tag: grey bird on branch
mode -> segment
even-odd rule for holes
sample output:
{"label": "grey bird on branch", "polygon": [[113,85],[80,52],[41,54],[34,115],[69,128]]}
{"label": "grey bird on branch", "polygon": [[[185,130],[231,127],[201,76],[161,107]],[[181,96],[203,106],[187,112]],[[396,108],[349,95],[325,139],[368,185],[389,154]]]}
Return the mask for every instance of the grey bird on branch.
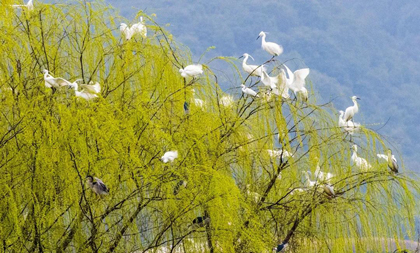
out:
{"label": "grey bird on branch", "polygon": [[180,180],[174,188],[173,193],[175,195],[177,195],[181,189],[181,187],[182,187],[186,188],[188,183],[186,180]]}
{"label": "grey bird on branch", "polygon": [[204,216],[199,216],[197,217],[192,221],[192,225],[189,225],[194,227],[192,228],[200,228],[205,226],[205,225],[210,223],[210,217]]}
{"label": "grey bird on branch", "polygon": [[[98,178],[94,177],[90,176],[85,177],[88,185],[94,192],[100,196],[102,195],[106,195],[109,193],[109,189],[103,182],[103,181]],[[95,178],[95,182],[94,180]]]}
{"label": "grey bird on branch", "polygon": [[280,252],[288,246],[288,245],[287,243],[283,243],[278,245],[276,245],[278,246],[274,248],[274,249],[276,253]]}
{"label": "grey bird on branch", "polygon": [[387,160],[388,164],[388,166],[392,172],[397,173],[398,173],[399,166],[398,165],[397,160],[393,154],[392,156],[392,151],[389,149],[388,148],[386,156],[385,154],[377,154],[378,157],[383,159]]}

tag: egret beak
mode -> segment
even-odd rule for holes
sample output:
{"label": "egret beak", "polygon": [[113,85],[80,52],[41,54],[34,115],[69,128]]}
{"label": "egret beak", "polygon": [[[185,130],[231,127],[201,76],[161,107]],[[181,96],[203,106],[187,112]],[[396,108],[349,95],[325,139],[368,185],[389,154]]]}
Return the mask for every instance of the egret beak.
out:
{"label": "egret beak", "polygon": [[361,100],[358,96],[356,99]]}
{"label": "egret beak", "polygon": [[255,39],[257,40],[261,37],[259,36]]}
{"label": "egret beak", "polygon": [[239,57],[237,58],[240,59],[244,57],[243,55]]}

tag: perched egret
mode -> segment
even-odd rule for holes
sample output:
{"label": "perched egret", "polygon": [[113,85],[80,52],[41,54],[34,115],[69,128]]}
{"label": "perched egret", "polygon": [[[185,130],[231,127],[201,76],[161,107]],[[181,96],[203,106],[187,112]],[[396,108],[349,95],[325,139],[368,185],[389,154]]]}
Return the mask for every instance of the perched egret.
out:
{"label": "perched egret", "polygon": [[287,243],[283,243],[278,245],[276,245],[278,246],[274,248],[275,252],[278,253],[280,252],[288,246],[288,245]]}
{"label": "perched egret", "polygon": [[352,96],[352,100],[354,104],[354,105],[347,108],[346,108],[343,119],[346,122],[352,119],[354,116],[359,110],[358,106],[357,99],[361,99],[356,96]]}
{"label": "perched egret", "polygon": [[252,198],[255,202],[258,202],[261,197],[260,194],[259,194],[255,192],[250,191],[251,186],[249,185],[251,184],[247,184],[246,187],[246,194]]}
{"label": "perched egret", "polygon": [[166,163],[169,162],[173,162],[177,157],[178,159],[178,151],[169,151],[165,153],[161,158],[162,162]]}
{"label": "perched egret", "polygon": [[316,181],[311,181],[310,179],[309,172],[307,171],[303,171],[302,174],[303,172],[306,178],[305,183],[306,187],[310,188],[315,186],[316,185]]}
{"label": "perched egret", "polygon": [[200,99],[196,98],[194,98],[194,104],[198,107],[203,108],[204,106],[204,101]]}
{"label": "perched egret", "polygon": [[219,101],[219,103],[225,107],[229,107],[233,105],[234,101],[233,97],[229,95],[226,95],[222,97]]}
{"label": "perched egret", "polygon": [[261,81],[264,85],[270,87],[271,89],[275,89],[277,88],[277,84],[279,80],[278,76],[272,77],[269,76],[265,70],[262,71]]}
{"label": "perched egret", "polygon": [[293,157],[293,154],[285,150],[267,150],[267,151],[269,154],[269,156],[274,157],[280,158],[280,156],[283,160],[284,159],[288,157]]}
{"label": "perched egret", "polygon": [[285,99],[289,99],[290,97],[289,92],[289,88],[287,84],[287,80],[285,72],[282,68],[281,71],[281,73],[277,76],[278,78],[277,86],[276,89],[273,89],[273,93],[277,94],[275,95],[280,95],[281,92],[281,96]]}
{"label": "perched egret", "polygon": [[280,96],[280,95],[285,99],[289,99],[290,97],[288,91],[289,89],[286,87],[283,89],[276,88],[272,89],[272,93],[278,96]]}
{"label": "perched egret", "polygon": [[388,162],[388,166],[394,173],[398,173],[399,166],[398,165],[397,160],[393,154],[392,156],[392,152],[389,148],[387,151],[387,155],[383,154],[377,154],[378,157],[384,159]]}
{"label": "perched egret", "polygon": [[340,113],[339,118],[339,127],[343,129],[347,132],[352,135],[355,132],[359,130],[360,130],[360,124],[358,123],[354,123],[354,122],[350,120],[346,122],[345,122],[343,118],[344,114],[344,111],[340,110],[339,113]]}
{"label": "perched egret", "polygon": [[[331,173],[327,172],[322,172],[321,169],[318,156],[315,158],[317,162],[316,167],[314,174],[316,180],[323,181],[327,181],[331,180],[331,179],[334,175]],[[311,173],[309,170],[308,173]]]}
{"label": "perched egret", "polygon": [[267,90],[267,91],[263,93],[263,97],[266,102],[272,101],[271,100],[272,96],[272,92],[271,90]]}
{"label": "perched egret", "polygon": [[244,57],[242,64],[242,66],[245,72],[252,76],[262,76],[262,72],[267,70],[265,68],[263,65],[259,66],[255,65],[249,65],[246,63],[249,57],[250,57],[254,60],[252,56],[246,53],[244,53],[243,56],[239,57],[240,58]]}
{"label": "perched egret", "polygon": [[[96,194],[101,195],[105,195],[109,193],[109,189],[103,182],[103,181],[98,178],[94,177],[90,176],[85,177],[88,185]],[[95,179],[96,181],[94,182],[93,180]]]}
{"label": "perched egret", "polygon": [[282,68],[281,72],[282,70],[281,76],[284,82],[283,86],[284,85],[287,89],[288,92],[289,88],[293,85],[294,80],[294,76],[293,72],[291,72],[289,68],[284,64],[285,67],[287,72],[288,77],[287,78],[286,73]]}
{"label": "perched egret", "polygon": [[202,227],[206,226],[205,225],[210,223],[210,217],[204,216],[199,216],[194,219],[193,218],[192,225],[197,228]]}
{"label": "perched egret", "polygon": [[264,85],[269,87],[271,88],[271,92],[276,95],[279,96],[281,95],[283,98],[287,99],[290,97],[288,93],[289,89],[286,85],[285,79],[285,75],[284,70],[282,70],[283,72],[276,76],[272,77],[269,76],[266,71],[262,71],[261,81]]}
{"label": "perched egret", "polygon": [[185,188],[187,187],[188,182],[184,180],[180,180],[176,185],[174,188],[173,193],[175,195],[177,195],[181,189],[181,186]]}
{"label": "perched egret", "polygon": [[[97,98],[98,96],[97,94],[86,91],[84,89],[80,91],[78,91],[78,85],[76,81],[68,85],[69,88],[75,90],[75,96],[78,97],[82,98],[86,100],[91,100]],[[92,89],[94,89],[93,87]],[[99,89],[100,91],[100,88]]]}
{"label": "perched egret", "polygon": [[243,93],[254,97],[259,97],[257,93],[258,92],[256,92],[253,90],[249,88],[248,88],[243,84],[241,84],[241,88]]}
{"label": "perched egret", "polygon": [[86,92],[97,94],[101,92],[101,86],[97,81],[94,85],[92,81],[90,81],[89,84],[81,84],[80,87],[84,90],[86,90]]}
{"label": "perched egret", "polygon": [[204,103],[205,105],[204,101],[198,98],[195,98],[195,89],[192,89],[192,92],[194,97],[193,99],[194,103],[197,107],[204,108]]}
{"label": "perched egret", "polygon": [[351,159],[357,167],[358,167],[363,170],[367,170],[371,168],[371,166],[364,158],[358,157],[357,152],[357,145],[352,145],[353,153],[351,157]]}
{"label": "perched egret", "polygon": [[29,0],[27,3],[28,4],[20,5],[12,5],[13,8],[26,8],[30,11],[34,10],[33,0]]}
{"label": "perched egret", "polygon": [[51,75],[50,75],[48,70],[44,69],[42,72],[44,73],[44,77],[45,85],[47,88],[52,88],[52,87],[57,88],[64,87],[62,86],[67,86],[71,84],[72,83],[67,80],[59,77],[57,78],[55,78]]}
{"label": "perched egret", "polygon": [[328,172],[326,173],[327,172],[322,172],[320,169],[320,167],[317,167],[314,174],[315,174],[315,178],[320,181],[325,181],[327,182],[331,180],[334,175],[333,174]]}
{"label": "perched egret", "polygon": [[144,37],[148,36],[147,35],[147,29],[145,25],[143,23],[143,19],[144,18],[140,17],[140,22],[137,23],[132,25],[131,27],[128,27],[128,25],[124,23],[121,23],[120,25],[120,29],[121,33],[125,36],[126,40],[130,40],[132,37],[133,36],[138,33],[139,34]]}
{"label": "perched egret", "polygon": [[184,68],[185,69],[180,69],[179,72],[180,72],[182,77],[186,78],[187,77],[196,77],[201,74],[203,73],[202,65],[200,64],[195,64],[193,65],[189,65]]}
{"label": "perched egret", "polygon": [[333,197],[335,196],[334,187],[332,185],[328,184],[324,184],[323,187],[324,191],[329,197]]}
{"label": "perched egret", "polygon": [[305,87],[305,80],[308,75],[309,75],[310,69],[308,68],[300,69],[293,72],[285,65],[286,70],[289,77],[286,82],[287,86],[293,91],[296,97],[297,97],[299,92],[302,96],[304,101],[308,100],[308,92],[306,88]]}
{"label": "perched egret", "polygon": [[273,55],[273,57],[278,56],[283,53],[283,47],[273,42],[266,42],[266,33],[262,31],[261,31],[257,39],[261,37],[262,37],[262,49],[269,53],[271,55]]}

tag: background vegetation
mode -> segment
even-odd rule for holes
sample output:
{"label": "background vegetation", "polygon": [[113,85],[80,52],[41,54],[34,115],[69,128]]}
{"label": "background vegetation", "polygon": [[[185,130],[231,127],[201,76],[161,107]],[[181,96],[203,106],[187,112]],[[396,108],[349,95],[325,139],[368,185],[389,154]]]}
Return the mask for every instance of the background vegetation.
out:
{"label": "background vegetation", "polygon": [[[390,173],[386,163],[376,160],[376,154],[389,146],[374,131],[364,128],[352,139],[337,127],[336,112],[330,103],[318,104],[312,94],[307,104],[297,100],[282,100],[278,97],[266,98],[261,87],[261,98],[255,100],[235,94],[235,102],[227,108],[218,102],[225,94],[220,88],[217,75],[206,65],[204,75],[197,79],[182,79],[177,69],[192,63],[188,50],[178,45],[168,33],[142,12],[137,13],[135,20],[143,15],[149,31],[147,39],[137,36],[129,41],[123,40],[116,29],[122,19],[110,8],[101,3],[78,2],[71,5],[54,5],[37,3],[33,12],[11,9],[11,0],[5,0],[0,9],[1,36],[0,89],[1,116],[0,127],[0,183],[0,240],[3,251],[58,252],[70,251],[131,252],[162,252],[164,247],[187,252],[268,252],[279,243],[288,242],[290,252],[353,252],[353,246],[359,251],[381,251],[383,244],[376,241],[407,238],[415,239],[414,218],[418,191],[417,178],[403,168],[399,174]],[[91,80],[100,82],[103,88],[100,98],[91,102],[75,98],[73,91],[64,87],[54,92],[44,86],[43,69],[70,80],[81,78],[86,84]],[[326,183],[319,180],[314,187],[308,187],[301,173],[308,170],[314,173],[318,162],[322,170],[334,174],[331,182],[337,194],[329,197],[323,190]],[[84,182],[88,174],[102,179],[110,189],[110,195],[103,197],[96,196]],[[373,166],[371,170],[363,171],[350,162],[352,144],[359,145],[359,155],[368,159]],[[227,57],[216,57],[211,62],[220,61],[241,80],[245,79]],[[178,150],[180,156],[172,163],[163,164],[159,158],[168,150]],[[292,152],[293,157],[275,158],[269,156],[268,149]],[[208,216],[211,222],[202,227],[193,225],[192,220],[199,216]],[[206,102],[202,108],[193,102],[196,97]],[[184,102],[190,103],[190,113],[184,113]],[[186,187],[176,188],[181,180],[188,182]],[[248,84],[257,84],[257,79],[248,79]],[[269,66],[275,69],[280,66],[278,62]]]}

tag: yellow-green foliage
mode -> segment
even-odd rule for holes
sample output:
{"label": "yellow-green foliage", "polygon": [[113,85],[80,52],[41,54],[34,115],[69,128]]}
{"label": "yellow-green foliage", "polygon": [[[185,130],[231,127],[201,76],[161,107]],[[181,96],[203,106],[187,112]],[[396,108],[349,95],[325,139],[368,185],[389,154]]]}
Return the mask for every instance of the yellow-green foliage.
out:
{"label": "yellow-green foliage", "polygon": [[[417,181],[403,168],[399,174],[390,173],[385,161],[377,160],[376,153],[385,149],[385,144],[375,132],[365,128],[351,138],[338,128],[336,118],[328,105],[316,105],[312,96],[307,103],[297,100],[283,100],[279,97],[253,99],[237,95],[232,106],[225,106],[218,102],[225,94],[218,85],[211,70],[204,65],[204,76],[182,79],[178,69],[192,63],[187,51],[176,44],[170,35],[141,11],[132,23],[143,17],[149,30],[146,38],[136,35],[129,42],[121,37],[118,27],[122,19],[110,8],[101,3],[49,4],[35,2],[35,10],[11,9],[12,0],[4,0],[0,7],[0,112],[0,184],[0,243],[5,251],[43,251],[158,252],[164,247],[176,247],[178,252],[270,252],[273,247],[285,240],[290,243],[290,252],[353,252],[353,246],[362,251],[382,246],[377,240],[413,238]],[[42,69],[72,82],[76,80],[99,82],[103,86],[99,98],[89,101],[75,97],[74,91],[65,87],[53,90],[44,86]],[[335,174],[331,181],[337,195],[331,197],[323,192],[323,182],[312,188],[306,187],[303,172],[309,170],[314,174],[318,162],[323,171]],[[89,175],[101,178],[110,189],[109,195],[99,197],[87,186],[85,178]],[[359,156],[367,158],[373,167],[367,171],[362,171],[351,163],[351,146],[355,141],[359,146]],[[163,163],[160,159],[164,152],[177,149],[179,156],[173,163]],[[268,148],[292,152],[293,157],[275,158],[269,156]],[[197,216],[210,216],[210,222],[202,228],[191,223]],[[214,59],[234,64],[230,58],[219,57]],[[193,102],[196,97],[204,100],[203,107]],[[181,186],[174,192],[181,180],[187,182],[186,187]],[[184,102],[189,103],[189,113],[184,112]]]}

